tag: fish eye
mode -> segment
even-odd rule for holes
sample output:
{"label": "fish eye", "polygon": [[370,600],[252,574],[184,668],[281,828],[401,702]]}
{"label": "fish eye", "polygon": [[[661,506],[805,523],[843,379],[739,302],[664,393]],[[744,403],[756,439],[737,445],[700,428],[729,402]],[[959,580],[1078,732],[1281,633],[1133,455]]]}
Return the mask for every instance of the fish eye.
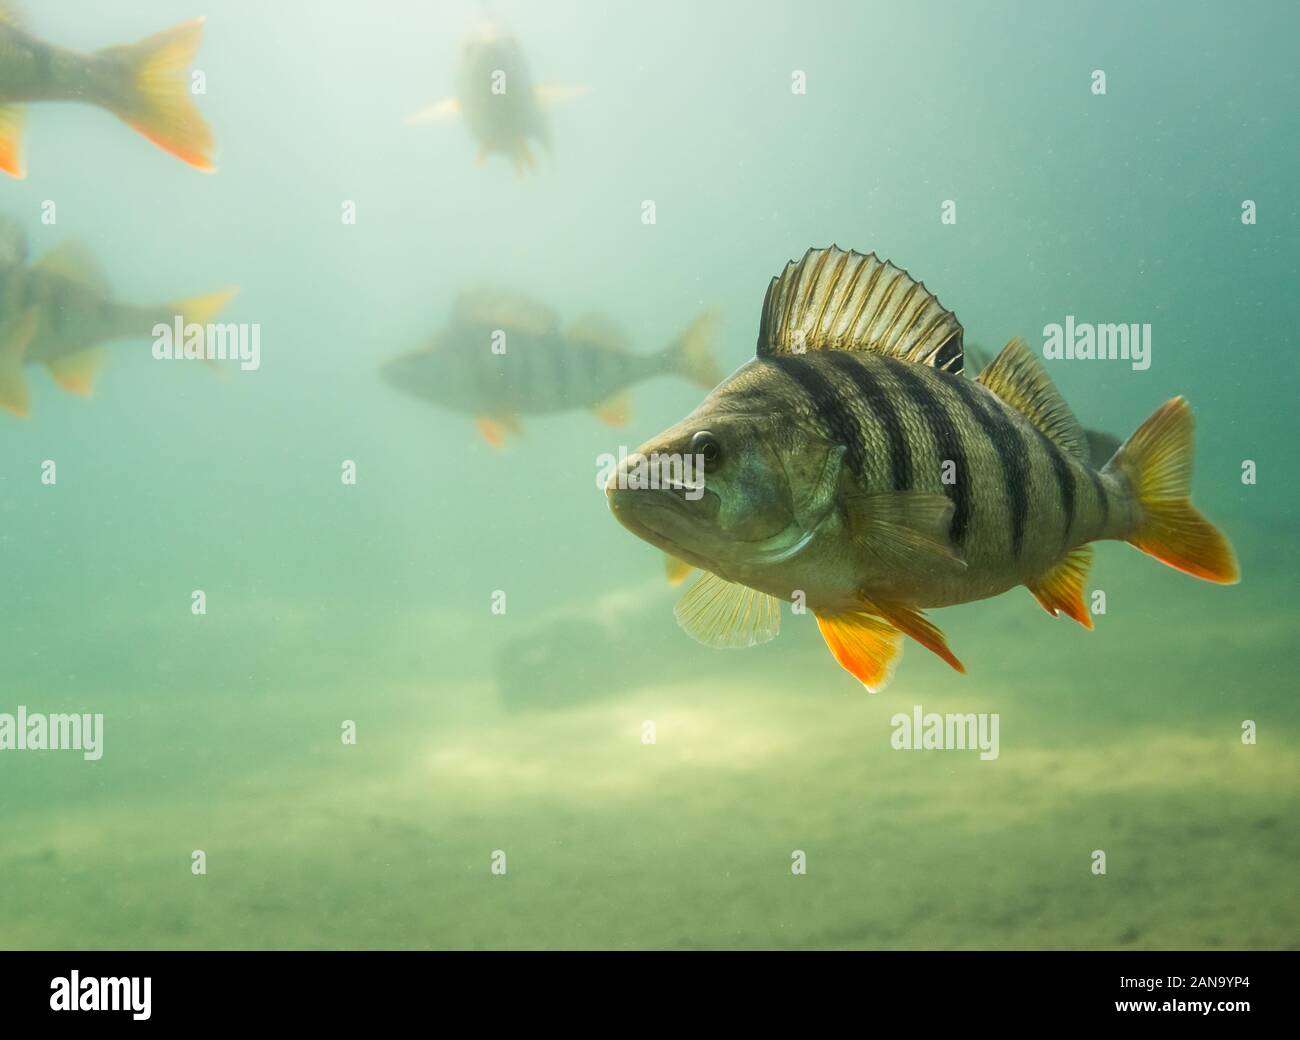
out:
{"label": "fish eye", "polygon": [[699,431],[693,435],[690,444],[691,453],[702,457],[706,463],[714,464],[721,455],[721,446],[717,438],[710,431]]}

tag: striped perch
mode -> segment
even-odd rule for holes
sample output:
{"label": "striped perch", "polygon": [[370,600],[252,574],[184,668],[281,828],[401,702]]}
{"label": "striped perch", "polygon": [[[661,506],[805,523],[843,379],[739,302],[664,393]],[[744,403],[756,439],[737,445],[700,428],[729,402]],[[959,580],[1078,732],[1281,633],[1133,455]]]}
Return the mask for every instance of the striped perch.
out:
{"label": "striped perch", "polygon": [[662,375],[676,375],[708,388],[722,377],[711,352],[717,315],[706,311],[663,349],[650,353],[633,353],[628,339],[610,319],[598,313],[583,315],[564,328],[550,308],[520,293],[497,287],[466,291],[457,298],[449,323],[434,337],[432,346],[388,360],[380,371],[392,386],[443,408],[474,415],[481,435],[494,447],[502,447],[511,435],[522,434],[521,415],[553,414],[587,408],[608,425],[623,426],[630,418],[630,388],[639,382]]}
{"label": "striped perch", "polygon": [[172,326],[177,315],[186,323],[206,325],[236,293],[233,288],[160,305],[140,306],[115,301],[105,276],[94,259],[75,242],[62,244],[30,264],[25,231],[17,221],[0,215],[0,408],[25,418],[30,408],[30,394],[24,375],[25,365],[43,365],[63,389],[86,397],[91,394],[97,374],[107,358],[102,344],[123,338],[144,339],[153,336],[156,325]]}
{"label": "striped perch", "polygon": [[886,261],[833,247],[810,251],[771,282],[763,308],[756,357],[717,387],[693,414],[641,447],[638,454],[694,453],[703,460],[706,493],[689,498],[678,489],[628,489],[616,472],[606,493],[615,516],[629,529],[705,575],[685,595],[676,614],[690,635],[712,646],[745,646],[772,639],[779,629],[779,600],[803,603],[814,612],[826,642],[839,663],[874,692],[890,681],[906,634],[964,671],[922,609],[986,599],[1023,583],[1048,612],[1093,627],[1083,598],[1095,540],[1122,539],[1178,569],[1223,584],[1239,577],[1230,544],[1189,504],[1193,417],[1182,397],[1167,402],[1100,469],[1090,461],[1087,437],[1026,343],[1015,339],[972,381],[963,374],[962,326],[923,285]]}

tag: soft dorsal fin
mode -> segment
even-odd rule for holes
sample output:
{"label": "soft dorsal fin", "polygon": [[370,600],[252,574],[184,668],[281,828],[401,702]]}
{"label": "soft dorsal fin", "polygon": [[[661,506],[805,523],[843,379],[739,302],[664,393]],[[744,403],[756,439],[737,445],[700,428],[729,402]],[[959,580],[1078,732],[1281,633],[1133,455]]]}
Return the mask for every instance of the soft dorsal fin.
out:
{"label": "soft dorsal fin", "polygon": [[872,254],[865,255],[833,247],[809,250],[799,262],[790,261],[781,275],[771,281],[764,302],[757,352],[759,357],[824,350],[868,351],[959,373],[963,365],[962,328],[957,319],[929,291],[906,272]]}
{"label": "soft dorsal fin", "polygon": [[1028,419],[1030,423],[1067,453],[1079,458],[1087,458],[1087,441],[1082,428],[1043,367],[1022,338],[1010,341],[993,362],[979,374],[976,380]]}
{"label": "soft dorsal fin", "polygon": [[79,242],[69,241],[56,247],[36,262],[35,267],[49,273],[56,274],[90,289],[103,296],[109,296],[109,285],[93,256]]}
{"label": "soft dorsal fin", "polygon": [[566,330],[566,338],[571,342],[623,353],[630,352],[631,341],[618,325],[606,315],[598,312],[592,312],[580,316],[571,323]]}

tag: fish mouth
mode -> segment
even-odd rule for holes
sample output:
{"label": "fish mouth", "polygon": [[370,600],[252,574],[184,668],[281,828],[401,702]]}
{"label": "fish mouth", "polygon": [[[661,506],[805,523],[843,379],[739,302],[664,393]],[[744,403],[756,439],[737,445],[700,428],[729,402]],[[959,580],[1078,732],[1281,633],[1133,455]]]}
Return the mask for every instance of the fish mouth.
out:
{"label": "fish mouth", "polygon": [[716,495],[706,491],[702,497],[693,501],[686,498],[687,488],[632,489],[618,487],[614,478],[606,486],[607,502],[612,513],[621,525],[643,540],[697,568],[710,569],[714,563],[685,546],[683,542],[716,515],[719,503]]}

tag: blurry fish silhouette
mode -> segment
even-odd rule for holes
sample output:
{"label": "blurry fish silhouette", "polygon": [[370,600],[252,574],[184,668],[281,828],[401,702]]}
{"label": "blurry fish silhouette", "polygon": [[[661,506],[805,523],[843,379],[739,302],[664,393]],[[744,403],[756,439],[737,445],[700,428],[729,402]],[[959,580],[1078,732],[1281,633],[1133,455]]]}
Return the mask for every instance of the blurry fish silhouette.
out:
{"label": "blurry fish silhouette", "polygon": [[518,415],[555,413],[586,408],[611,425],[623,425],[630,417],[629,387],[644,379],[672,373],[709,388],[722,376],[711,354],[716,315],[705,312],[662,351],[652,354],[632,354],[625,336],[604,315],[586,315],[562,330],[553,312],[540,303],[511,291],[486,289],[464,293],[457,299],[449,325],[436,335],[432,347],[395,358],[380,369],[385,379],[399,389],[448,409],[476,415],[481,433],[493,446],[501,446],[509,433],[521,433]]}
{"label": "blurry fish silhouette", "polygon": [[156,323],[171,325],[178,314],[188,323],[206,324],[234,294],[234,288],[161,306],[141,307],[116,303],[111,299],[107,282],[87,253],[75,243],[66,243],[28,267],[26,237],[20,224],[0,216],[0,406],[21,417],[29,413],[29,395],[22,371],[24,363],[44,364],[59,385],[73,393],[89,396],[95,376],[105,359],[100,343],[120,338],[149,336]]}
{"label": "blurry fish silhouette", "polygon": [[534,139],[549,153],[550,137],[545,107],[582,93],[583,87],[534,86],[525,57],[517,40],[494,23],[484,22],[464,43],[459,61],[456,96],[441,101],[407,118],[412,124],[463,117],[479,148],[478,160],[481,164],[493,151],[510,156],[517,174],[537,167],[529,142]]}
{"label": "blurry fish silhouette", "polygon": [[[1213,583],[1234,584],[1240,573],[1229,541],[1190,504],[1194,420],[1186,400],[1177,396],[1156,410],[1099,471],[1090,465],[1083,430],[1025,341],[1013,339],[975,380],[963,376],[963,327],[923,285],[887,261],[833,247],[809,251],[769,284],[758,333],[757,356],[715,388],[694,412],[622,461],[607,485],[608,503],[618,522],[654,546],[706,572],[684,595],[675,614],[685,631],[716,648],[755,645],[778,634],[781,599],[807,603],[836,662],[874,692],[890,681],[907,635],[960,671],[965,670],[922,609],[983,600],[1023,583],[1047,612],[1093,627],[1084,596],[1094,540],[1123,540],[1172,567]],[[682,484],[653,479],[652,460],[689,457],[703,465],[687,495]]]}
{"label": "blurry fish silhouette", "polygon": [[71,101],[93,104],[110,111],[154,143],[189,164],[207,172],[213,169],[211,131],[190,99],[184,72],[200,45],[203,19],[198,17],[133,44],[114,46],[86,54],[47,44],[26,31],[24,20],[12,0],[0,0],[0,169],[14,177],[26,176],[20,149],[26,102]]}

